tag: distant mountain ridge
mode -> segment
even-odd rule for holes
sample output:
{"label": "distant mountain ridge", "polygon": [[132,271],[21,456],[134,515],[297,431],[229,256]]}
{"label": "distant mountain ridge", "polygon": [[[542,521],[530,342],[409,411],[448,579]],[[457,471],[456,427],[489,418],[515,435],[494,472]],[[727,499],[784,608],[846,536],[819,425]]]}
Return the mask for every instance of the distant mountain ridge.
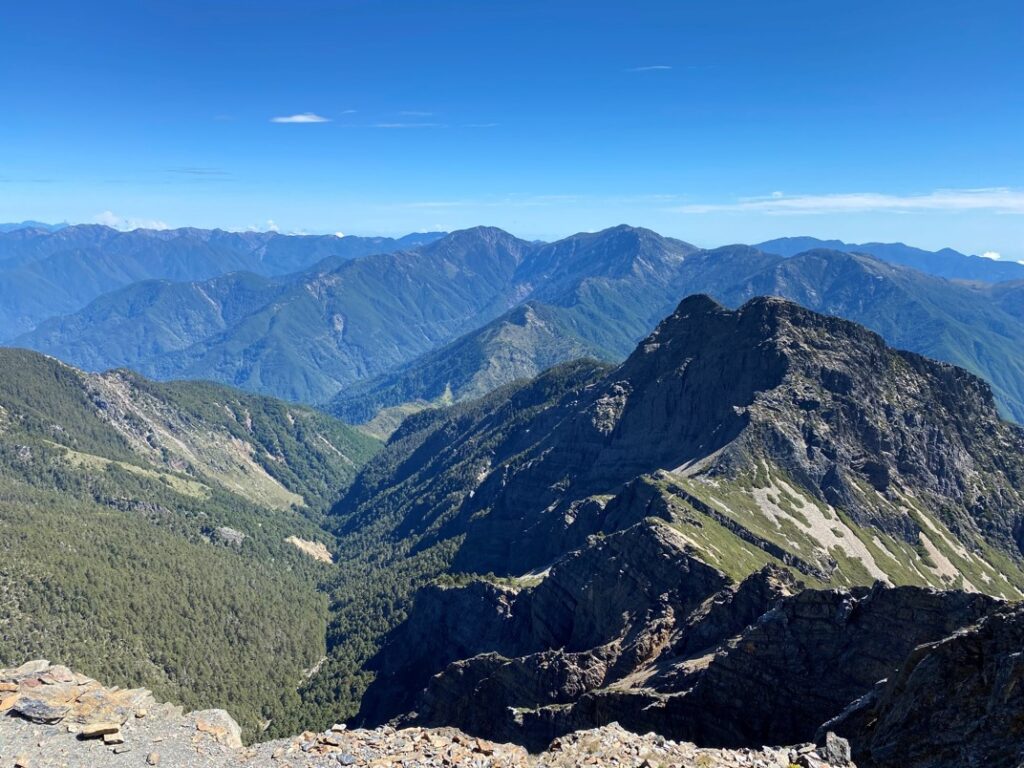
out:
{"label": "distant mountain ridge", "polygon": [[[709,251],[690,250],[681,260],[657,262],[657,279],[633,276],[616,282],[587,277],[560,297],[550,290],[551,304],[530,299],[533,316],[545,318],[544,330],[575,354],[586,354],[610,361],[621,360],[653,320],[648,318],[683,295],[704,292],[734,307],[758,295],[783,296],[818,311],[854,320],[882,334],[893,345],[961,365],[990,380],[1007,415],[1024,422],[1024,311],[1017,302],[1024,302],[1024,290],[1016,282],[987,286],[959,284],[869,256],[819,249],[783,259],[746,246],[730,246]],[[530,327],[501,318],[395,371],[345,389],[326,407],[344,418],[360,421],[370,418],[375,408],[395,406],[412,401],[432,401],[449,388],[456,399],[479,394],[470,384],[478,371],[504,369],[503,383],[519,377],[535,375],[545,363],[570,359],[556,344],[535,342],[533,356],[521,352],[531,347]],[[501,335],[507,347],[518,350],[514,361],[496,351],[477,365],[455,369],[452,360],[466,360],[465,349],[486,349],[486,340]]]}
{"label": "distant mountain ridge", "polygon": [[37,221],[29,220],[20,222],[4,223],[0,223],[0,233],[26,229],[54,232],[69,225],[65,223],[55,224],[49,224]]}
{"label": "distant mountain ridge", "polygon": [[418,358],[394,371],[359,381],[347,387],[327,405],[327,410],[351,423],[361,424],[375,419],[382,422],[377,428],[380,434],[388,434],[404,413],[434,404],[460,401],[480,397],[509,382],[531,378],[558,363],[587,356],[613,359],[614,355],[598,348],[576,334],[560,308],[538,302],[529,301],[514,308],[485,326]]}
{"label": "distant mountain ridge", "polygon": [[268,276],[281,275],[300,270],[325,259],[345,259],[422,244],[434,236],[430,234],[416,234],[400,239],[374,237],[292,236],[269,232],[234,232],[188,228],[169,230],[135,230],[124,232],[101,225],[72,225],[54,229],[20,228],[0,233],[0,342],[31,330],[45,318],[76,312],[98,296],[142,280],[163,279],[183,281],[207,279],[238,271],[249,271]]}
{"label": "distant mountain ridge", "polygon": [[[1024,421],[1024,320],[1017,283],[982,283],[975,280],[950,280],[873,256],[819,248],[786,257],[743,245],[706,250],[639,228],[621,226],[595,233],[580,233],[552,243],[526,242],[495,228],[481,227],[457,232],[412,248],[351,258],[343,254],[328,255],[303,271],[273,275],[235,273],[197,281],[138,282],[101,296],[80,311],[48,320],[16,342],[94,370],[125,366],[158,378],[206,378],[291,400],[325,405],[331,412],[364,422],[381,409],[397,409],[384,420],[394,426],[400,415],[445,398],[466,399],[580,354],[620,361],[684,295],[705,292],[733,307],[761,293],[789,297],[817,310],[856,320],[883,334],[892,344],[961,365],[989,379],[1006,414]],[[979,268],[1015,266],[945,251],[934,254],[898,245],[880,247],[889,257],[964,276]],[[279,236],[274,247],[335,248],[350,238],[311,242]],[[798,238],[779,242],[787,252],[819,241]],[[225,233],[204,233],[200,239],[217,240]]]}
{"label": "distant mountain ridge", "polygon": [[[673,282],[674,269],[695,247],[627,226],[549,244],[528,243],[496,228],[481,227],[454,233],[414,250],[356,258],[323,272],[319,267],[268,282],[246,280],[255,292],[267,291],[265,304],[228,323],[220,304],[205,298],[220,293],[219,285],[166,283],[147,288],[150,299],[139,303],[135,285],[98,301],[77,315],[44,323],[37,332],[18,338],[19,343],[92,368],[130,366],[155,377],[209,378],[298,401],[325,402],[340,389],[361,379],[384,374],[496,318],[535,295],[554,303],[585,308],[572,322],[588,329],[578,335],[591,347],[615,354],[626,349],[677,299],[681,286]],[[125,354],[102,355],[119,347],[103,339],[117,339],[130,333]],[[198,327],[202,332],[186,340],[168,328]],[[135,355],[138,338],[156,340],[151,351]],[[613,329],[606,319],[620,311]],[[568,355],[581,348],[563,345]]]}
{"label": "distant mountain ridge", "polygon": [[854,253],[865,253],[891,263],[910,267],[926,273],[950,279],[973,280],[996,282],[1024,279],[1024,265],[1013,261],[999,260],[964,254],[948,247],[933,252],[899,243],[874,243],[854,244],[836,240],[824,240],[804,236],[781,238],[760,243],[755,246],[763,251],[788,257],[810,250],[825,249]]}

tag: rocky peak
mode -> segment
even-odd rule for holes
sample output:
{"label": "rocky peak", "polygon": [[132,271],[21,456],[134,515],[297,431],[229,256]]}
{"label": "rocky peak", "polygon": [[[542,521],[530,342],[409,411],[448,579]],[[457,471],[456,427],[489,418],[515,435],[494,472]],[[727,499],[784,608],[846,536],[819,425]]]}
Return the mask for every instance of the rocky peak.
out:
{"label": "rocky peak", "polygon": [[[763,466],[773,466],[810,492],[818,502],[838,507],[860,524],[881,528],[914,544],[922,526],[908,510],[927,502],[940,515],[941,523],[970,544],[983,539],[1018,559],[1024,504],[1019,489],[1024,483],[1024,431],[999,419],[988,385],[961,369],[888,348],[879,336],[851,322],[818,314],[776,297],[753,299],[737,310],[727,310],[706,296],[688,297],[628,358],[559,417],[556,426],[518,459],[488,476],[465,510],[473,513],[490,506],[492,516],[511,526],[537,527],[537,515],[563,515],[566,501],[611,492],[638,475],[664,469],[686,476],[732,479],[753,475]],[[483,570],[505,571],[542,565],[540,559],[516,564],[489,562]],[[538,541],[537,558],[555,554]]]}
{"label": "rocky peak", "polygon": [[623,225],[593,233],[581,233],[537,248],[524,263],[520,271],[521,279],[542,287],[534,294],[534,298],[549,298],[558,296],[582,282],[595,278],[616,278],[640,272],[654,275],[659,268],[664,272],[667,265],[675,265],[697,249],[688,243],[664,237],[650,230]]}
{"label": "rocky peak", "polygon": [[[364,698],[363,716],[372,723],[401,714],[400,722],[429,726],[454,725],[479,736],[520,743],[534,751],[572,731],[617,723],[639,734],[648,731],[710,747],[737,748],[807,741],[821,728],[818,744],[830,743],[829,729],[849,738],[856,749],[884,755],[912,755],[911,745],[943,742],[934,728],[918,740],[903,740],[894,752],[892,724],[875,726],[871,713],[883,712],[896,723],[911,718],[918,733],[927,729],[929,714],[911,715],[906,703],[891,701],[904,694],[925,712],[940,712],[964,734],[971,724],[989,719],[997,735],[977,740],[993,755],[1017,754],[1011,736],[1014,711],[1013,696],[1019,675],[1012,650],[1020,632],[1019,610],[1008,621],[1005,603],[983,595],[908,587],[864,587],[824,590],[802,589],[787,570],[767,566],[737,584],[692,556],[685,539],[667,525],[650,519],[608,537],[593,537],[582,550],[565,555],[538,583],[512,579],[503,587],[476,581],[456,589],[427,589],[418,596],[408,620],[385,645],[376,667],[379,676]],[[930,693],[944,677],[965,680],[962,719]],[[825,723],[875,689],[877,680],[900,679],[841,720]],[[990,663],[967,661],[984,643],[994,657]],[[929,670],[922,681],[913,667]]]}
{"label": "rocky peak", "polygon": [[469,265],[486,263],[494,259],[509,261],[511,266],[518,265],[526,255],[534,246],[496,227],[479,226],[472,228],[453,232],[435,241],[420,247],[419,251],[425,255],[450,259],[454,262]]}

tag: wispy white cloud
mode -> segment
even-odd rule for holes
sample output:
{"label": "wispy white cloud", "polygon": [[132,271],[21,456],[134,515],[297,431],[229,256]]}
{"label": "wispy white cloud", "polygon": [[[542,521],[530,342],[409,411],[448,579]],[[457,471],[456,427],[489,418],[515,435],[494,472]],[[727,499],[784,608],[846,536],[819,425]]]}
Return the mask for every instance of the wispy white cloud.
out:
{"label": "wispy white cloud", "polygon": [[273,219],[267,219],[264,225],[261,226],[252,224],[245,228],[247,232],[268,232],[279,233],[280,229]]}
{"label": "wispy white cloud", "polygon": [[664,71],[671,70],[673,66],[667,65],[647,65],[643,66],[640,66],[628,68],[624,71],[633,73],[657,71]]}
{"label": "wispy white cloud", "polygon": [[683,205],[673,210],[681,213],[692,214],[737,211],[780,215],[789,214],[827,214],[873,212],[906,213],[936,211],[986,211],[1004,214],[1024,214],[1024,190],[1001,188],[945,189],[917,195],[897,195],[871,192],[816,195],[791,195],[775,192],[768,196],[742,199],[729,203],[700,203]]}
{"label": "wispy white cloud", "polygon": [[582,198],[572,195],[529,195],[515,194],[503,197],[480,199],[450,200],[417,201],[402,203],[397,207],[418,209],[497,208],[538,207],[577,202]]}
{"label": "wispy white cloud", "polygon": [[285,116],[276,116],[271,118],[271,122],[275,123],[292,124],[302,124],[325,123],[330,122],[330,118],[325,117],[311,112],[308,112]]}
{"label": "wispy white cloud", "polygon": [[401,204],[398,207],[415,208],[454,208],[467,207],[481,204],[470,201],[445,201],[439,200],[437,201],[417,201]]}
{"label": "wispy white cloud", "polygon": [[[981,257],[996,261],[1014,261],[1013,259],[1004,259],[1004,256],[1000,252],[992,250],[988,250],[981,253]],[[1018,264],[1024,265],[1024,260],[1020,260],[1015,262]]]}
{"label": "wispy white cloud", "polygon": [[142,229],[165,230],[170,228],[168,224],[162,221],[158,220],[131,218],[123,217],[107,209],[94,217],[94,223],[101,224],[122,231],[128,231],[138,229]]}
{"label": "wispy white cloud", "polygon": [[231,175],[225,170],[217,168],[191,166],[187,167],[182,167],[166,169],[166,173],[177,175],[199,177],[225,177]]}
{"label": "wispy white cloud", "polygon": [[431,128],[445,127],[443,124],[430,122],[387,122],[385,123],[378,123],[373,126],[376,128],[389,129]]}

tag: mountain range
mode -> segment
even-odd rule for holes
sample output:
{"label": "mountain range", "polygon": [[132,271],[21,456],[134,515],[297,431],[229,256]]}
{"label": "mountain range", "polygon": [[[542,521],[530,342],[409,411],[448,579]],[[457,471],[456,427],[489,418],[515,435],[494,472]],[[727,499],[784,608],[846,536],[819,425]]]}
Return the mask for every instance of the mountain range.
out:
{"label": "mountain range", "polygon": [[[943,251],[934,254],[899,245],[842,246],[845,250],[791,251],[821,243],[804,238],[706,250],[644,230],[624,226],[549,243],[525,242],[497,229],[483,227],[440,236],[409,236],[430,241],[408,250],[409,240],[387,242],[398,251],[355,256],[355,251],[383,247],[353,239],[349,256],[336,254],[289,275],[231,272],[202,280],[137,281],[102,295],[78,311],[45,320],[13,343],[48,353],[92,371],[127,366],[152,377],[211,379],[259,393],[322,406],[350,421],[380,419],[369,427],[384,435],[407,413],[430,404],[468,398],[583,354],[618,362],[684,295],[704,292],[734,308],[755,295],[781,295],[820,311],[854,320],[879,332],[893,345],[961,365],[989,380],[1005,415],[1024,420],[1024,333],[1020,281],[979,282],[977,274],[992,278],[1011,276],[1017,265]],[[350,238],[295,238],[276,235],[209,233],[209,240],[254,239],[267,244],[250,252],[266,273],[300,264],[294,250],[340,249]],[[22,230],[26,242],[56,237]]]}
{"label": "mountain range", "polygon": [[0,232],[10,232],[25,229],[30,229],[53,232],[70,225],[65,223],[53,224],[30,220],[20,222],[0,223]]}
{"label": "mountain range", "polygon": [[[883,335],[891,344],[961,365],[989,379],[1005,414],[1020,421],[1024,416],[1024,334],[1020,306],[1024,296],[1018,283],[963,285],[864,255],[818,250],[783,259],[744,246],[693,252],[673,270],[679,293],[704,292],[733,307],[759,294],[787,297],[814,309],[860,322]],[[497,383],[533,376],[556,360],[568,360],[582,353],[613,361],[622,359],[635,339],[633,329],[617,323],[601,324],[593,319],[604,302],[575,294],[558,304],[528,303],[529,312],[518,309],[469,334],[390,373],[349,386],[327,406],[330,411],[357,423],[371,418],[379,409],[434,402],[450,391],[456,399],[481,393],[480,378]],[[649,297],[657,308],[669,300],[643,291],[643,279],[630,279],[608,290],[623,290],[625,282],[634,300],[613,304],[617,316],[630,315],[642,309]],[[502,353],[487,352],[494,337],[503,338]],[[477,361],[457,368],[452,361]],[[502,354],[509,348],[518,350],[514,356]],[[560,345],[571,350],[561,357]]]}
{"label": "mountain range", "polygon": [[[555,365],[532,379],[471,381],[478,394],[438,408],[411,409],[384,445],[316,410],[206,382],[156,382],[124,369],[91,374],[26,349],[0,351],[0,587],[0,659],[53,656],[120,685],[145,685],[190,705],[227,707],[238,716],[247,737],[267,738],[340,723],[446,726],[539,749],[574,731],[617,723],[633,731],[731,749],[846,737],[863,765],[932,767],[981,753],[998,766],[1016,754],[1020,669],[1012,662],[1020,617],[1004,602],[1024,596],[1024,430],[1000,417],[991,385],[962,368],[894,348],[864,326],[775,297],[746,298],[734,309],[700,293],[684,299],[616,365],[589,357]],[[736,299],[770,281],[791,285],[838,265],[856,275],[880,270],[883,297],[902,280],[947,282],[865,256],[816,251],[785,260],[745,246],[705,252],[643,231],[619,229],[609,249],[605,235],[543,247],[488,231],[484,253],[457,247],[480,233],[460,233],[425,247],[436,270],[458,264],[447,307],[494,313],[500,331],[477,348],[527,367],[542,362],[507,345],[516,328],[533,325],[531,350],[562,340],[561,328],[586,336],[606,305],[604,344],[618,337],[614,300],[668,283],[662,266],[688,262],[689,276],[751,268]],[[543,275],[532,297],[501,313],[507,274]],[[961,665],[955,708],[935,693],[954,660],[980,653],[978,665]],[[411,267],[420,251],[354,260],[339,268],[369,281],[364,262]],[[578,279],[574,259],[593,264],[606,255],[603,277]],[[463,299],[464,286],[497,286],[488,302]],[[5,695],[1,706],[34,716],[36,704]],[[912,740],[899,738],[909,710],[919,713]],[[461,314],[437,310],[430,319],[455,325]],[[465,364],[485,372],[469,345]],[[441,283],[420,286],[433,297]]]}
{"label": "mountain range", "polygon": [[77,225],[56,228],[31,226],[0,231],[0,343],[31,330],[48,317],[76,312],[99,296],[140,281],[156,279],[183,281],[203,280],[232,272],[247,271],[266,276],[281,275],[303,269],[325,259],[328,263],[420,244],[435,238],[434,234],[410,235],[403,239],[323,236],[288,236],[270,232],[231,232],[195,229],[119,231],[102,225]]}
{"label": "mountain range", "polygon": [[763,251],[788,257],[810,250],[824,249],[870,255],[887,262],[909,267],[938,276],[956,280],[991,282],[999,282],[1024,279],[1024,264],[1013,261],[964,254],[949,248],[944,248],[937,251],[929,251],[899,243],[876,243],[852,244],[837,240],[823,240],[811,237],[786,237],[760,243],[755,246]]}

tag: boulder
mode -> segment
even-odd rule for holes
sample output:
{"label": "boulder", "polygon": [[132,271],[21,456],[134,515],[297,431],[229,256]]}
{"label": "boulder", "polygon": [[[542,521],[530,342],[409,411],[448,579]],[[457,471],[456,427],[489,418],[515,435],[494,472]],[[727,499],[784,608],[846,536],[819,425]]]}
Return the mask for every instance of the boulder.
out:
{"label": "boulder", "polygon": [[197,731],[207,734],[220,744],[234,748],[242,747],[241,728],[225,710],[219,709],[211,709],[196,712],[192,715]]}

